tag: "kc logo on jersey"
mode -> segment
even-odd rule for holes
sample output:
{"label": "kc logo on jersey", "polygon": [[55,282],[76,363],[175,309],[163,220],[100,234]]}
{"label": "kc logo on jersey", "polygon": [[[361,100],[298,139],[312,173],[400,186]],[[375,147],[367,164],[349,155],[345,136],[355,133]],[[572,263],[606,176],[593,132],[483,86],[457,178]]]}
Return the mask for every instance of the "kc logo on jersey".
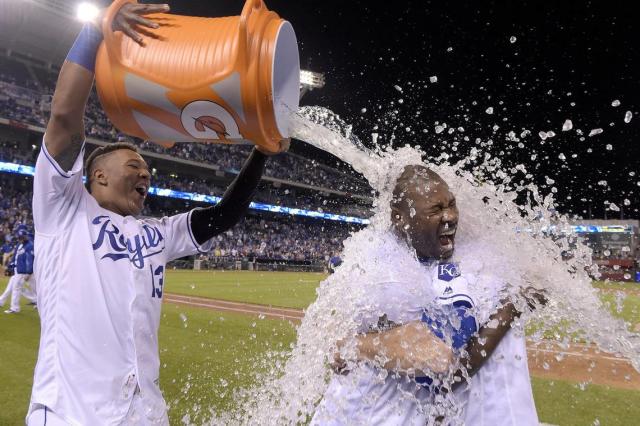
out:
{"label": "kc logo on jersey", "polygon": [[[113,224],[108,216],[103,215],[95,217],[92,221],[92,225],[100,225],[99,233],[97,238],[93,245],[94,251],[98,250],[106,243],[112,251],[102,256],[102,259],[109,258],[115,261],[122,259],[129,259],[132,264],[138,269],[142,269],[145,265],[144,259],[160,253],[164,250],[164,245],[160,246],[164,239],[158,228],[147,225],[143,225],[144,235],[136,235],[133,239],[125,237],[120,231],[118,227]],[[146,248],[147,254],[143,253]]]}
{"label": "kc logo on jersey", "polygon": [[457,277],[461,276],[459,269],[457,265],[453,263],[444,263],[438,265],[438,279],[444,281],[450,281]]}

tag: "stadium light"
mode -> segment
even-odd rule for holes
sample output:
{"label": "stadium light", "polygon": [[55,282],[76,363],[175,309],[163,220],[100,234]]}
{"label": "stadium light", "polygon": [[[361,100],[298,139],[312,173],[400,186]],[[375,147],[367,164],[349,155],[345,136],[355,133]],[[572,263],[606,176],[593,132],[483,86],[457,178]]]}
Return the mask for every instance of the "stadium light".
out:
{"label": "stadium light", "polygon": [[316,73],[311,71],[305,70],[300,70],[300,82],[301,86],[308,86],[309,89],[318,88],[322,88],[325,84],[324,74],[320,73]]}
{"label": "stadium light", "polygon": [[300,70],[300,99],[309,91],[315,88],[322,88],[325,84],[324,74],[320,73],[316,73],[311,71],[305,70]]}
{"label": "stadium light", "polygon": [[76,14],[77,19],[82,22],[94,22],[98,16],[100,11],[98,7],[91,3],[83,2],[78,5],[77,9]]}

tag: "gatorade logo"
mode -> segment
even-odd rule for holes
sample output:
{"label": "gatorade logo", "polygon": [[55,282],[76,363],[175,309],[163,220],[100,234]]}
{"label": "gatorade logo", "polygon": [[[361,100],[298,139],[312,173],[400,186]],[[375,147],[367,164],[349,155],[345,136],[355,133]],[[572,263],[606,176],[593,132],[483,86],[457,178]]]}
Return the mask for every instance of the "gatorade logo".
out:
{"label": "gatorade logo", "polygon": [[214,102],[206,100],[199,100],[190,103],[184,107],[181,113],[181,119],[183,127],[188,134],[198,139],[209,140],[240,139],[242,138],[237,124],[235,120],[227,110],[220,105]]}
{"label": "gatorade logo", "polygon": [[214,117],[210,116],[202,116],[197,118],[194,118],[195,122],[195,128],[200,132],[206,132],[207,130],[211,130],[215,132],[221,140],[229,136],[224,125],[220,120]]}

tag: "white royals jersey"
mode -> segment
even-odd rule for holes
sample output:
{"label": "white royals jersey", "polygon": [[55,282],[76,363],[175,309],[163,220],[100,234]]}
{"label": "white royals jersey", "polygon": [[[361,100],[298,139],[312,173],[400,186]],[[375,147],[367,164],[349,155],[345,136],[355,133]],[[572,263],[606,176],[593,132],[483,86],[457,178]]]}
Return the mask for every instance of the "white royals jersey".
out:
{"label": "white royals jersey", "polygon": [[[472,378],[469,386],[460,386],[455,392],[457,400],[464,408],[464,424],[468,426],[538,426],[538,420],[532,391],[527,359],[526,343],[523,324],[517,323],[505,335],[492,355]],[[488,321],[489,317],[499,305],[500,293],[504,288],[503,281],[491,274],[482,274],[482,266],[476,264],[476,280],[471,291],[476,303],[477,316],[481,326]],[[474,247],[467,257],[472,258],[473,250],[481,250],[486,248]],[[475,259],[466,264],[476,263]]]}
{"label": "white royals jersey", "polygon": [[131,216],[124,217],[100,207],[84,187],[82,178],[83,156],[81,152],[70,171],[63,171],[47,151],[44,142],[36,164],[33,197],[33,213],[35,229],[35,274],[38,285],[38,306],[41,319],[41,337],[32,393],[31,404],[43,404],[72,425],[116,425],[122,422],[138,389],[149,422],[166,422],[166,406],[158,386],[159,370],[158,331],[163,292],[165,265],[170,260],[208,250],[210,243],[203,247],[195,242],[190,229],[190,212],[160,219],[137,219]]}
{"label": "white royals jersey", "polygon": [[[424,410],[424,406],[430,403],[432,395],[415,381],[404,376],[399,376],[379,370],[364,364],[344,375],[334,374],[321,402],[315,413],[310,425],[417,425],[424,426],[427,422],[427,415]],[[421,320],[424,308],[434,303],[447,305],[459,300],[463,300],[473,306],[473,299],[469,292],[467,279],[459,273],[457,268],[450,267],[440,272],[437,264],[429,265],[422,265],[416,260],[410,263],[407,259],[413,256],[404,243],[399,242],[395,237],[389,237],[381,245],[388,255],[381,254],[378,258],[384,259],[385,275],[377,286],[378,290],[365,303],[372,305],[379,304],[386,314],[389,321],[400,323]],[[360,331],[365,332],[371,329],[377,318],[363,318]]]}

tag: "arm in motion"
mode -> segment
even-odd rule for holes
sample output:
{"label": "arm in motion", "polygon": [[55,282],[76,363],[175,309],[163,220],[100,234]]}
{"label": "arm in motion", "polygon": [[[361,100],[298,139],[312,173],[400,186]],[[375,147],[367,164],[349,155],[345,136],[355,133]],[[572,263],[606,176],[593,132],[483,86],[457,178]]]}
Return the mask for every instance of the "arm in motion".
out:
{"label": "arm in motion", "polygon": [[[62,66],[56,85],[51,107],[51,115],[46,128],[45,144],[48,151],[60,166],[65,170],[70,170],[81,149],[85,137],[83,120],[85,107],[93,85],[95,60],[97,51],[102,39],[99,23],[85,25],[75,42]],[[159,25],[140,16],[151,13],[164,12],[169,10],[168,5],[150,4],[141,5],[137,4],[126,4],[119,11],[113,23],[112,29],[121,31],[138,43],[142,44],[142,37],[133,29],[137,25],[156,29]]]}
{"label": "arm in motion", "polygon": [[202,244],[215,236],[228,230],[242,218],[246,212],[259,184],[267,157],[255,147],[238,175],[225,192],[220,202],[212,207],[195,209],[191,215],[191,230],[198,244]]}

